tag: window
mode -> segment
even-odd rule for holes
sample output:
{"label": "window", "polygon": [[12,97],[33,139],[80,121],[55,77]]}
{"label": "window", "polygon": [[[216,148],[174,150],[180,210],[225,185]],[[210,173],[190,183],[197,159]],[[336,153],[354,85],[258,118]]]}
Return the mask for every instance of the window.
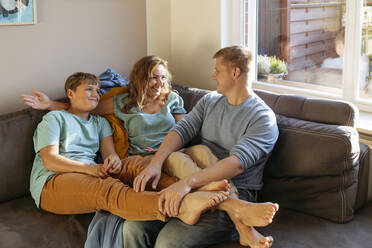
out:
{"label": "window", "polygon": [[[274,89],[281,93],[294,93],[317,97],[323,97],[346,100],[354,103],[362,110],[372,112],[372,0],[243,0],[243,41],[256,55],[256,66],[253,70],[256,74],[256,80],[255,87],[270,90]],[[256,26],[249,25],[253,17],[257,22]],[[253,44],[251,35],[254,35],[257,44]]]}

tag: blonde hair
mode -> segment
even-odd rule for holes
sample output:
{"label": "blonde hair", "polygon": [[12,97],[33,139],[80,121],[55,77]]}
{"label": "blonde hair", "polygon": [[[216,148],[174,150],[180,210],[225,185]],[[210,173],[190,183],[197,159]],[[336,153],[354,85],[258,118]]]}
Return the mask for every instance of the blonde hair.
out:
{"label": "blonde hair", "polygon": [[76,90],[76,88],[84,82],[86,81],[91,85],[97,85],[101,86],[101,83],[98,77],[93,74],[89,73],[81,72],[76,72],[68,77],[65,83],[65,92],[67,95],[67,90],[70,89],[74,91]]}
{"label": "blonde hair", "polygon": [[252,56],[247,47],[241,46],[230,46],[232,47],[227,47],[223,48],[216,52],[213,58],[216,59],[220,57],[224,58],[223,59],[223,62],[228,62],[230,66],[234,67],[238,67],[242,73],[248,73],[250,68],[249,69],[249,65],[252,59]]}
{"label": "blonde hair", "polygon": [[167,61],[155,56],[147,56],[140,59],[133,67],[129,77],[130,81],[129,86],[129,96],[127,104],[126,103],[121,112],[128,113],[133,106],[137,106],[139,110],[143,110],[145,101],[147,96],[148,86],[149,79],[151,78],[151,72],[156,66],[161,65],[166,69],[166,81],[161,91],[160,96],[160,101],[163,106],[165,104],[170,93],[170,83],[172,76],[168,69]]}

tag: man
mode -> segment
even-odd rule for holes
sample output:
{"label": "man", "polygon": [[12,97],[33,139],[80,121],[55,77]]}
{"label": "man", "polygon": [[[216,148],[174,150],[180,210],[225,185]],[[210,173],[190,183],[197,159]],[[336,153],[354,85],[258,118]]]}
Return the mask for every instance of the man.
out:
{"label": "man", "polygon": [[[167,136],[147,168],[135,178],[133,187],[136,192],[144,191],[146,185],[150,180],[154,189],[159,180],[163,162],[173,152],[181,148],[195,136],[200,134],[203,144],[209,147],[220,160],[211,166],[188,176],[160,192],[159,207],[170,216],[176,216],[183,197],[192,190],[211,182],[230,178],[238,189],[239,198],[248,201],[257,201],[257,191],[263,187],[262,179],[264,166],[271,152],[278,137],[278,130],[274,113],[253,91],[249,79],[249,64],[251,60],[251,53],[245,48],[238,45],[221,49],[213,56],[216,60],[215,71],[212,77],[217,83],[217,92],[212,92],[204,96],[187,116],[176,124],[174,128]],[[273,241],[272,237],[264,237],[256,231],[253,227],[235,228],[231,220],[236,224],[236,220],[222,211],[218,211],[205,213],[196,225],[190,226],[174,219],[164,225],[153,222],[149,224],[128,222],[124,223],[124,240],[128,239],[144,246],[143,239],[150,243],[160,228],[162,228],[156,240],[155,247],[202,247],[221,242],[237,239],[237,232],[246,238],[240,240],[240,244],[255,247],[270,247]]]}

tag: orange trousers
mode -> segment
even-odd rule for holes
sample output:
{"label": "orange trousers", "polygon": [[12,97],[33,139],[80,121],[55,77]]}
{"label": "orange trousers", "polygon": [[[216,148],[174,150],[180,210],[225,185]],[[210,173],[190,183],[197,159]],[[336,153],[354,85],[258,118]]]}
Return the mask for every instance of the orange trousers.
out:
{"label": "orange trousers", "polygon": [[[151,160],[152,156],[132,156],[122,160],[122,170],[116,178],[110,177],[103,179],[80,173],[60,173],[54,176],[46,182],[42,191],[40,205],[43,210],[58,214],[79,214],[93,212],[97,210],[104,210],[128,220],[160,220],[165,221],[166,217],[158,210],[158,201],[159,195],[155,192],[144,192],[136,193],[129,185],[133,185],[134,178],[148,165]],[[177,181],[177,178],[167,176],[166,174],[162,174],[157,190],[163,189]],[[151,182],[147,185],[151,186]]]}

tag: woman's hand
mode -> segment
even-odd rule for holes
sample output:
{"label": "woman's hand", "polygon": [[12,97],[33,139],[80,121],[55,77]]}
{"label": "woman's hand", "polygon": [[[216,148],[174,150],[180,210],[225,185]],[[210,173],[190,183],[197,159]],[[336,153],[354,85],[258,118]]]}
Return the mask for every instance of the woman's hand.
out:
{"label": "woman's hand", "polygon": [[154,149],[150,147],[146,147],[145,150],[146,152],[151,153],[155,153],[159,150],[158,149]]}
{"label": "woman's hand", "polygon": [[110,154],[104,161],[104,162],[103,166],[105,171],[112,174],[118,174],[121,172],[122,168],[122,163],[118,155],[116,154]]}
{"label": "woman's hand", "polygon": [[44,110],[49,109],[51,106],[51,102],[48,96],[42,92],[41,92],[34,89],[32,91],[33,95],[22,94],[21,97],[25,105],[32,107],[33,109],[37,109]]}
{"label": "woman's hand", "polygon": [[156,165],[158,164],[154,164],[150,163],[134,180],[133,184],[133,188],[135,192],[142,192],[145,190],[147,182],[152,179],[152,188],[155,190],[160,179],[161,173],[161,166]]}

